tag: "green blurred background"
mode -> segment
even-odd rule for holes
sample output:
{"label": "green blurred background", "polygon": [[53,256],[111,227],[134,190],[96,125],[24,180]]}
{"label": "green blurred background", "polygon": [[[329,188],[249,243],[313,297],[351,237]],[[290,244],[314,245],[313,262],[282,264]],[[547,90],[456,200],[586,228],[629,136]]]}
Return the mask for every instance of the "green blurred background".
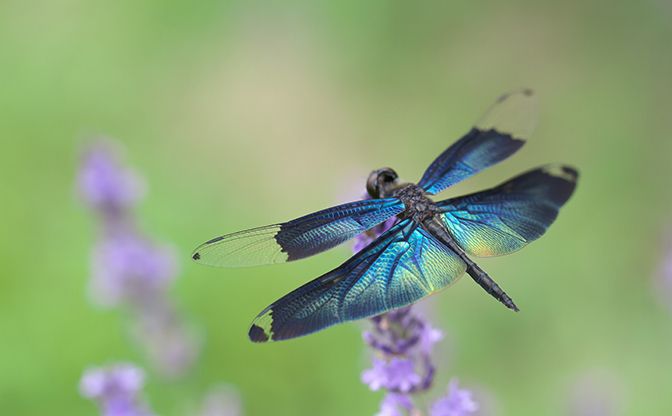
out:
{"label": "green blurred background", "polygon": [[0,212],[0,412],[4,415],[94,415],[98,410],[76,392],[83,368],[119,359],[144,364],[142,354],[127,340],[123,313],[95,309],[86,297],[90,251],[96,223],[75,197],[74,182],[80,150],[88,138],[102,133],[119,140],[127,148],[128,162],[145,176],[150,192],[138,212],[145,231],[176,246],[184,261],[173,297],[207,341],[199,365],[181,381],[166,382],[149,372],[147,397],[158,414],[180,415],[214,383],[229,382],[240,391],[247,415],[374,415],[382,394],[370,392],[358,379],[368,360],[358,324],[342,325],[303,339],[268,345],[252,345],[245,336],[251,319],[272,300],[347,259],[348,246],[301,262],[273,267],[227,270],[201,267],[188,261],[192,248],[219,233],[285,220],[359,196],[369,170],[390,164],[407,180],[416,180],[434,157],[463,133],[499,93],[523,86],[534,87],[540,98],[540,122],[533,139],[518,155],[443,194],[447,196],[490,186],[535,165],[559,160],[580,167],[579,189],[544,238],[517,254],[480,262],[519,304],[523,312],[512,315],[468,279],[432,299],[434,323],[449,335],[437,352],[440,367],[436,387],[429,397],[440,395],[451,376],[489,396],[490,415],[565,415],[576,384],[592,376],[616,403],[619,415],[672,415],[672,326],[666,305],[657,298],[652,280],[663,253],[662,236],[672,219],[670,99],[672,91],[672,3],[666,0],[624,1],[504,2],[304,1],[275,2],[213,1],[4,1],[0,2],[0,191],[3,196]]}

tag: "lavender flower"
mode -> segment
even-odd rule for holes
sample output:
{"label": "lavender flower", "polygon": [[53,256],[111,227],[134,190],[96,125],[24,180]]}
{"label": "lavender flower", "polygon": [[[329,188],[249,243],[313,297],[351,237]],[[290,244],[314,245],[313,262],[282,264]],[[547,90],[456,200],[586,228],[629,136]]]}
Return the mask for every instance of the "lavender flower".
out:
{"label": "lavender flower", "polygon": [[363,372],[361,380],[373,390],[378,390],[383,387],[388,390],[406,393],[422,382],[420,376],[415,373],[415,366],[413,360],[393,357],[388,361],[374,358],[372,368]]}
{"label": "lavender flower", "polygon": [[124,303],[140,304],[149,297],[163,296],[168,288],[175,278],[176,270],[175,258],[170,248],[158,246],[138,235],[132,230],[125,230],[121,227],[116,227],[121,229],[110,230],[109,234],[105,236],[95,245],[92,257],[92,268],[91,295],[97,303],[103,306],[117,306]]}
{"label": "lavender flower", "polygon": [[414,407],[412,402],[408,395],[395,393],[388,393],[385,397],[381,403],[380,412],[375,416],[403,416],[404,412],[413,410]]}
{"label": "lavender flower", "polygon": [[144,348],[153,367],[157,369],[162,375],[169,377],[178,377],[192,367],[198,357],[200,346],[199,341],[195,335],[187,326],[175,307],[166,296],[153,299],[149,299],[140,305],[135,311],[135,319],[131,328],[131,334]]}
{"label": "lavender flower", "polygon": [[435,343],[442,339],[443,334],[411,311],[411,307],[406,307],[372,318],[373,330],[363,332],[364,341],[382,358],[373,358],[373,368],[364,372],[361,379],[373,390],[384,388],[390,391],[404,393],[410,393],[428,390],[432,384],[435,370],[430,357],[431,351]]}
{"label": "lavender flower", "polygon": [[104,212],[108,215],[131,208],[139,201],[144,192],[144,188],[138,176],[131,170],[121,166],[112,145],[108,142],[99,142],[90,147],[83,156],[77,181],[80,195],[91,207]]}
{"label": "lavender flower", "polygon": [[[145,350],[152,364],[164,375],[178,376],[191,367],[198,354],[198,345],[168,295],[169,290],[177,275],[177,267],[174,252],[170,247],[155,243],[138,230],[132,210],[144,194],[144,189],[140,177],[121,163],[115,145],[100,142],[91,146],[83,156],[77,181],[80,197],[97,215],[100,231],[92,253],[90,291],[95,303],[103,307],[124,307],[131,312],[130,330],[134,338]],[[80,391],[83,396],[96,400],[104,416],[152,416],[153,414],[139,396],[144,383],[144,373],[140,369],[129,364],[119,364],[105,368],[93,368],[86,371],[80,382]],[[217,388],[207,395],[198,416],[242,416],[240,399],[231,388]]]}
{"label": "lavender flower", "polygon": [[138,231],[132,210],[142,195],[141,181],[135,173],[122,165],[113,145],[101,142],[93,145],[84,153],[77,181],[81,198],[96,212],[100,227],[100,232],[92,254],[92,277],[90,283],[91,296],[95,303],[104,307],[124,307],[130,310],[133,318],[132,333],[137,341],[144,347],[152,362],[163,375],[178,376],[191,366],[199,352],[195,337],[191,334],[168,296],[168,292],[178,273],[173,249],[155,243]]}
{"label": "lavender flower", "polygon": [[[429,390],[434,380],[435,368],[431,358],[432,349],[436,343],[443,339],[443,333],[432,326],[409,306],[391,311],[371,319],[373,330],[363,332],[363,339],[371,347],[375,354],[372,361],[373,367],[362,372],[362,382],[366,384],[373,390],[384,389],[388,391],[381,405],[379,416],[401,416],[405,412],[418,415],[421,411],[414,406],[412,395]],[[478,409],[469,391],[458,389],[456,380],[450,384],[448,396],[436,402],[432,409],[432,416],[465,416]],[[356,238],[353,249],[355,253],[363,249],[395,224],[397,219],[393,217]]]}
{"label": "lavender flower", "polygon": [[471,391],[459,388],[458,381],[454,379],[449,382],[448,392],[446,396],[438,400],[432,405],[430,413],[431,416],[466,416],[473,415],[479,408],[478,404],[474,401]]}
{"label": "lavender flower", "polygon": [[80,381],[79,391],[82,396],[97,401],[103,416],[152,416],[153,414],[139,396],[144,385],[144,374],[141,369],[130,364],[117,364],[108,367],[100,368],[91,368],[86,370]]}

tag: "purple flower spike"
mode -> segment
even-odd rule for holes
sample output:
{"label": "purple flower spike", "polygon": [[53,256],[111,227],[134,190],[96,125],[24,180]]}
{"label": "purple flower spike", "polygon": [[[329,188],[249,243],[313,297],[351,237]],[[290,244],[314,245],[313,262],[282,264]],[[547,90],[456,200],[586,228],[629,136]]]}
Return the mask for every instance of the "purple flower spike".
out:
{"label": "purple flower spike", "polygon": [[90,290],[94,302],[103,307],[124,307],[129,309],[134,322],[130,324],[135,338],[144,348],[155,367],[164,375],[173,377],[180,375],[191,366],[198,354],[198,344],[167,294],[177,275],[175,256],[171,249],[154,243],[137,229],[135,217],[131,209],[141,196],[142,187],[136,174],[122,164],[113,145],[106,143],[93,144],[84,154],[78,177],[79,192],[98,217],[100,231],[92,255]]}
{"label": "purple flower spike", "polygon": [[[373,390],[385,389],[388,393],[382,403],[378,416],[401,416],[405,414],[415,415],[423,413],[413,403],[412,395],[429,390],[434,380],[435,368],[431,358],[433,347],[445,337],[442,332],[432,326],[409,306],[385,313],[370,320],[373,325],[372,330],[363,332],[363,339],[376,354],[372,361],[372,368],[365,370],[362,374],[362,382],[366,384]],[[432,408],[431,416],[466,416],[472,414],[478,407],[472,399],[469,391],[459,389],[456,381],[450,383],[448,396],[438,401]],[[393,217],[357,237],[353,249],[355,253],[362,250],[396,223],[397,218]]]}
{"label": "purple flower spike", "polygon": [[428,390],[433,382],[434,370],[430,355],[434,344],[442,338],[442,333],[432,327],[418,316],[412,313],[411,308],[402,308],[371,319],[374,325],[373,331],[364,332],[363,337],[366,343],[383,358],[373,359],[373,368],[364,372],[361,379],[374,390],[384,388],[390,391],[408,393]]}
{"label": "purple flower spike", "polygon": [[473,415],[479,408],[478,404],[473,399],[471,391],[464,389],[460,389],[457,380],[453,379],[449,384],[447,396],[444,397],[438,400],[432,405],[430,415],[433,416],[466,416]]}
{"label": "purple flower spike", "polygon": [[153,414],[139,397],[141,391],[144,385],[144,374],[142,370],[130,364],[118,364],[104,368],[93,368],[86,370],[80,382],[80,392],[84,397],[95,400],[99,405],[103,416],[152,416]]}

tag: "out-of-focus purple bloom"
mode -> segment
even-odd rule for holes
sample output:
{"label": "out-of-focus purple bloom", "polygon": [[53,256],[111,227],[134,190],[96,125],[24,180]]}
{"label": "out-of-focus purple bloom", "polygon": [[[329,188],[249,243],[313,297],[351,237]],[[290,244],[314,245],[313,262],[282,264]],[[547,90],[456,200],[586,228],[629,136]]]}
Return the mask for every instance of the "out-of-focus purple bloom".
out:
{"label": "out-of-focus purple bloom", "polygon": [[411,411],[414,407],[412,401],[408,395],[397,393],[388,393],[381,403],[380,412],[375,416],[403,416],[407,411]]}
{"label": "out-of-focus purple bloom", "polygon": [[142,196],[144,192],[144,188],[138,176],[131,170],[121,166],[112,144],[102,141],[89,147],[83,156],[78,177],[78,186],[80,195],[93,208],[107,212],[108,214],[132,207]]}
{"label": "out-of-focus purple bloom", "polygon": [[166,247],[160,247],[133,232],[128,232],[124,230],[116,230],[121,231],[107,236],[99,241],[94,248],[92,263],[92,271],[91,292],[93,298],[100,304],[106,306],[116,306],[123,302],[140,303],[148,297],[162,296],[173,281],[176,275],[176,266],[175,257],[172,250]]}
{"label": "out-of-focus purple bloom", "polygon": [[144,385],[144,371],[130,364],[117,364],[108,367],[100,368],[91,368],[86,370],[80,381],[80,394],[85,397],[97,401],[103,416],[152,416],[153,414],[140,398],[140,394]]}
{"label": "out-of-focus purple bloom", "polygon": [[[93,145],[84,152],[77,180],[79,195],[95,213],[99,223],[99,234],[92,253],[90,290],[92,298],[98,305],[108,307],[124,307],[131,312],[130,330],[133,337],[144,349],[151,363],[163,376],[180,376],[195,363],[200,346],[167,294],[177,275],[177,266],[173,249],[154,242],[138,230],[133,209],[144,193],[140,178],[122,163],[115,145],[101,142]],[[152,416],[153,414],[139,396],[144,383],[144,373],[138,368],[128,364],[120,364],[104,368],[93,368],[86,371],[80,382],[80,391],[83,396],[96,400],[104,416]],[[242,416],[240,399],[232,389],[219,388],[210,393],[195,416]]]}
{"label": "out-of-focus purple bloom", "polygon": [[436,401],[431,407],[430,416],[465,416],[472,415],[480,408],[473,398],[472,392],[468,390],[460,388],[456,379],[454,379],[449,382],[448,392],[446,396]]}
{"label": "out-of-focus purple bloom", "polygon": [[200,348],[199,340],[186,324],[170,301],[165,297],[159,297],[152,300],[148,300],[137,307],[135,313],[136,317],[132,329],[132,335],[144,348],[153,367],[159,370],[162,375],[170,377],[175,377],[179,376],[189,369],[197,359]]}
{"label": "out-of-focus purple bloom", "polygon": [[425,321],[421,331],[420,332],[419,347],[421,351],[425,354],[430,354],[435,344],[442,340],[444,336],[443,332],[433,327],[427,322]]}
{"label": "out-of-focus purple bloom", "polygon": [[79,191],[82,197],[98,216],[100,232],[92,254],[92,276],[90,284],[91,297],[99,305],[109,307],[123,306],[130,310],[134,319],[131,326],[136,340],[143,346],[153,364],[165,376],[178,376],[190,367],[198,353],[198,344],[168,297],[168,289],[175,279],[177,271],[175,257],[171,249],[155,243],[138,231],[132,208],[143,193],[138,176],[122,164],[113,144],[107,143],[96,143],[84,152],[78,178]]}

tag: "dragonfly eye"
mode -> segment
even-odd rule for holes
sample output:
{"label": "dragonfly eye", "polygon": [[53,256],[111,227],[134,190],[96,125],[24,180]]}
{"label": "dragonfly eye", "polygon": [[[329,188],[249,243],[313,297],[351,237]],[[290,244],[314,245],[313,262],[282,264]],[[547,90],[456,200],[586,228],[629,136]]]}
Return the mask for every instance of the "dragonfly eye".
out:
{"label": "dragonfly eye", "polygon": [[381,173],[380,177],[383,183],[390,183],[395,181],[398,177],[394,171],[390,171],[392,172],[387,172]]}
{"label": "dragonfly eye", "polygon": [[367,181],[367,191],[371,197],[376,198],[384,197],[391,189],[398,179],[397,173],[392,168],[382,168],[371,172]]}

